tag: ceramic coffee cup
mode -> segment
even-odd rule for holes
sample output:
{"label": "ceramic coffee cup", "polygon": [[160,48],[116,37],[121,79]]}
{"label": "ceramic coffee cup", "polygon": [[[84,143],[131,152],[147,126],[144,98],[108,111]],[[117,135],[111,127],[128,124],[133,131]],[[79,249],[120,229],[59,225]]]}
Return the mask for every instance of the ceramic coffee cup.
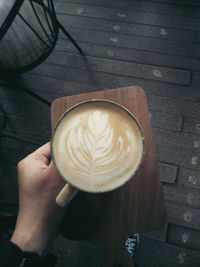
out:
{"label": "ceramic coffee cup", "polygon": [[80,103],[67,110],[59,120],[52,136],[51,148],[52,158],[57,169],[60,174],[67,183],[56,199],[56,201],[60,206],[64,206],[76,193],[79,190],[94,193],[101,193],[111,191],[123,185],[133,177],[141,165],[145,149],[143,132],[136,118],[126,108],[119,104],[108,100],[92,100]]}

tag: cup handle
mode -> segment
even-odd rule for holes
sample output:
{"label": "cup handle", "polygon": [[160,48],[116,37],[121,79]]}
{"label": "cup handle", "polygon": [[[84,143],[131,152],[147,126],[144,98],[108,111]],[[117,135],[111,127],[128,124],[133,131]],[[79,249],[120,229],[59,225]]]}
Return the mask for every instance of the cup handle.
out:
{"label": "cup handle", "polygon": [[70,203],[70,202],[74,197],[77,193],[78,191],[79,190],[73,187],[68,184],[66,184],[60,192],[56,198],[56,202],[59,206],[64,207],[68,204]]}

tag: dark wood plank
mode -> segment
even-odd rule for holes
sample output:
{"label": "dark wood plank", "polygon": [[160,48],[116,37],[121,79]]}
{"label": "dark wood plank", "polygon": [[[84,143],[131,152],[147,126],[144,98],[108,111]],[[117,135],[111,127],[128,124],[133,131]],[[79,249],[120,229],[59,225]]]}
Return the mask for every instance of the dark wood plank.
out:
{"label": "dark wood plank", "polygon": [[199,266],[200,256],[198,252],[191,250],[182,248],[161,242],[157,241],[152,242],[152,240],[145,238],[146,239],[143,238],[140,242],[140,246],[138,250],[138,252],[136,256],[136,262],[141,263],[145,260],[151,263],[153,263],[153,265],[141,265],[144,266],[157,266],[159,267],[164,266],[171,267],[169,266],[178,267],[182,265],[185,267],[197,267]]}
{"label": "dark wood plank", "polygon": [[60,267],[70,267],[68,266],[77,267],[102,267],[104,263],[104,260],[106,252],[105,249],[102,244],[93,240],[75,241],[69,240],[60,235],[56,240],[50,250],[50,252],[57,256],[58,257],[57,266]]}
{"label": "dark wood plank", "polygon": [[[199,6],[200,4],[198,0],[182,0],[181,2],[178,0],[155,0],[155,2],[170,3],[175,4],[186,5],[191,6],[189,5],[195,6]],[[152,1],[152,0],[146,0],[148,1]],[[154,2],[154,0],[153,1]]]}
{"label": "dark wood plank", "polygon": [[191,17],[184,17],[172,15],[150,13],[131,10],[129,8],[121,10],[120,8],[109,8],[92,6],[88,5],[74,4],[62,2],[57,2],[56,7],[56,12],[59,13],[84,16],[90,17],[94,17],[104,19],[120,20],[125,21],[142,24],[146,24],[159,26],[177,28],[188,29],[192,29],[199,30],[199,22],[200,22],[199,18],[194,19]]}
{"label": "dark wood plank", "polygon": [[197,31],[196,34],[196,42],[199,43],[200,43],[200,31]]}
{"label": "dark wood plank", "polygon": [[41,144],[45,143],[49,141],[51,137],[51,131],[48,123],[46,123],[42,120],[38,120],[38,118],[31,117],[30,115],[28,116],[21,117],[14,115],[7,114],[7,122],[5,126],[4,130],[21,137],[24,138],[29,138],[40,144]]}
{"label": "dark wood plank", "polygon": [[191,85],[193,86],[197,86],[199,84],[200,80],[200,72],[198,71],[193,71],[192,74]]}
{"label": "dark wood plank", "polygon": [[[131,48],[118,47],[111,44],[103,45],[105,44],[100,44],[90,43],[90,38],[87,42],[79,41],[79,44],[86,55],[93,56],[110,59],[123,60],[130,62],[141,63],[158,66],[170,67],[179,69],[200,71],[199,63],[199,59],[195,58],[186,57],[160,53]],[[60,39],[56,47],[56,51],[60,51],[73,53],[78,54],[76,49],[68,40],[64,39]]]}
{"label": "dark wood plank", "polygon": [[199,103],[193,103],[187,102],[187,103],[181,100],[164,97],[155,96],[153,95],[149,95],[148,98],[148,103],[151,109],[152,105],[153,106],[155,111],[156,110],[158,111],[169,112],[187,116],[190,115],[196,117],[198,117],[200,113],[200,107]]}
{"label": "dark wood plank", "polygon": [[[121,77],[118,75],[110,75],[98,73],[98,77],[93,71],[93,73],[86,71],[79,71],[77,76],[77,69],[67,68],[56,65],[44,64],[31,71],[31,72],[35,74],[42,75],[49,77],[54,77],[62,79],[69,79],[88,84],[93,84],[94,83],[99,86],[105,86],[107,89],[110,84],[110,88],[114,88],[114,86],[119,85],[125,85],[129,86],[133,84],[144,85],[148,96],[148,102],[150,109],[157,111],[168,112],[188,116],[188,115],[196,117],[200,116],[199,115],[199,104],[197,103],[187,102],[192,100],[196,102],[198,99],[199,94],[197,90],[193,90],[191,94],[190,89],[185,89],[178,86],[176,91],[172,87],[165,84],[159,85],[161,84],[152,83],[152,81],[144,82],[144,80],[140,83],[138,79],[131,79],[128,77]],[[170,98],[159,96],[163,94],[170,96]],[[188,101],[179,100],[181,98],[182,98]],[[72,88],[70,88],[70,93],[72,93]],[[152,95],[148,95],[149,91]],[[89,89],[92,89],[92,85]]]}
{"label": "dark wood plank", "polygon": [[[99,0],[71,0],[68,2],[84,5],[92,5],[113,8],[113,7],[117,8],[126,9],[126,8],[137,11],[142,11],[147,12],[176,15],[181,16],[199,17],[200,12],[200,8],[197,6],[194,7],[189,5],[185,6],[183,4],[184,1],[174,1],[171,3],[166,1],[166,2],[161,3],[154,1],[132,1],[128,0],[124,1],[118,1],[112,0],[108,1],[104,0],[103,1]],[[63,2],[65,1],[59,0],[54,1],[57,2]]]}
{"label": "dark wood plank", "polygon": [[[93,92],[95,87],[91,85],[86,85],[73,83],[69,83],[60,80],[54,79],[50,79],[48,84],[48,78],[36,77],[34,76],[35,80],[31,79],[32,77],[23,76],[27,79],[23,79],[23,83],[29,80],[29,83],[24,83],[28,86],[34,88],[35,81],[37,85],[37,93],[43,92],[40,94],[47,98],[51,101],[58,97],[64,94],[70,94],[69,90],[67,90],[70,86],[72,90],[75,90],[78,85],[76,93],[86,92],[81,90],[81,86],[87,89],[87,91],[90,87]],[[158,112],[156,111],[150,110],[151,120],[153,126],[161,128],[176,130],[181,130],[182,122],[182,117],[174,114]],[[37,121],[34,117],[30,118],[16,116],[12,115],[13,116],[9,116],[8,121],[6,129],[14,130],[13,129],[22,131],[24,135],[29,134],[36,129],[34,125]],[[49,138],[49,129],[48,125],[42,125],[38,128],[42,128],[38,133],[38,137],[40,136],[43,138]],[[50,88],[49,85],[52,85],[52,91],[56,90],[56,92],[52,92],[52,98],[49,92]],[[7,88],[7,91],[11,91],[11,95],[13,90],[17,90],[18,89],[11,89]],[[23,126],[28,124],[28,128]],[[59,87],[59,84],[64,85]],[[38,84],[38,81],[42,82]],[[47,81],[47,84],[43,83]],[[100,88],[96,88],[96,90],[98,89]],[[55,88],[54,86],[55,83]]]}
{"label": "dark wood plank", "polygon": [[165,262],[160,262],[154,261],[157,259],[151,260],[150,260],[147,258],[143,259],[145,258],[139,258],[141,259],[137,260],[137,263],[141,265],[143,267],[147,267],[151,266],[158,267],[171,267],[171,263],[170,265]]}
{"label": "dark wood plank", "polygon": [[[71,79],[66,79],[65,75],[62,79],[51,77],[57,75],[48,76],[48,74],[37,72],[37,71],[42,65],[39,67],[30,72],[27,72],[22,75],[20,80],[12,80],[12,84],[10,86],[7,81],[0,80],[0,83],[12,88],[17,91],[20,87],[24,87],[28,89],[32,89],[32,92],[39,93],[43,96],[47,98],[52,98],[53,100],[58,97],[60,96],[67,95],[71,95],[77,93],[83,93],[88,91],[99,90],[101,87],[92,83],[82,83]],[[57,68],[54,66],[48,65],[46,69],[48,70],[48,66],[50,72],[50,68]],[[6,90],[2,86],[0,86],[1,89]]]}
{"label": "dark wood plank", "polygon": [[180,168],[180,172],[179,173],[177,182],[178,184],[183,186],[187,188],[187,187],[197,189],[199,190],[200,188],[200,171],[193,170],[184,168]]}
{"label": "dark wood plank", "polygon": [[194,41],[195,36],[195,32],[191,30],[174,29],[172,28],[147,25],[131,23],[120,21],[112,21],[104,19],[104,20],[97,18],[80,16],[68,15],[59,14],[58,16],[63,25],[68,29],[70,27],[82,29],[87,30],[99,31],[115,33],[119,33],[128,34],[136,36],[141,36],[169,40],[188,42],[190,43]]}
{"label": "dark wood plank", "polygon": [[[200,135],[200,119],[196,118],[188,117],[186,117],[184,118],[183,131],[187,133],[191,133],[195,134]],[[198,143],[196,143],[196,146],[198,146]]]}
{"label": "dark wood plank", "polygon": [[155,127],[165,129],[169,129],[177,131],[181,131],[182,127],[183,117],[179,115],[169,113],[159,112],[150,109],[150,115],[152,126]]}
{"label": "dark wood plank", "polygon": [[[123,34],[116,32],[111,33],[107,32],[97,32],[89,30],[85,30],[74,28],[69,28],[70,33],[77,42],[81,41],[83,42],[87,42],[99,44],[108,45],[116,47],[120,47],[129,48],[154,52],[165,54],[187,56],[196,58],[200,58],[200,49],[198,43],[194,44],[182,43],[174,41],[164,40],[153,38],[145,38],[145,37]],[[65,39],[65,38],[61,33],[61,37]]]}
{"label": "dark wood plank", "polygon": [[[3,110],[4,110],[6,114],[11,114],[18,117],[23,118],[27,121],[29,120],[29,125],[34,122],[40,123],[39,129],[43,124],[45,126],[50,125],[50,107],[45,104],[40,102],[39,100],[32,96],[28,94],[19,88],[6,87],[4,88],[1,87],[0,94],[0,105]],[[35,124],[35,130],[38,130],[36,126]]]}
{"label": "dark wood plank", "polygon": [[200,230],[200,223],[199,221],[200,211],[197,209],[190,208],[175,204],[169,203],[167,201],[166,206],[166,208],[168,216],[168,222],[175,223],[173,224],[181,225],[187,227],[194,228],[192,229]]}
{"label": "dark wood plank", "polygon": [[195,153],[199,153],[200,151],[200,145],[199,146],[196,144],[200,144],[200,138],[199,136],[189,134],[181,133],[174,132],[170,130],[165,130],[157,128],[153,128],[155,129],[153,130],[156,144],[161,144],[165,145],[172,146],[175,148],[183,149],[186,153],[186,151],[190,152],[194,151]]}
{"label": "dark wood plank", "polygon": [[168,230],[168,234],[167,241],[172,244],[176,246],[183,247],[197,251],[200,251],[200,242],[199,244],[200,236],[200,232],[192,229],[191,228],[181,227],[177,225],[173,224],[170,224]]}
{"label": "dark wood plank", "polygon": [[173,203],[187,207],[190,207],[195,209],[199,209],[200,207],[200,195],[198,191],[198,190],[191,189],[187,188],[179,187],[171,185],[164,185],[163,187],[163,191],[164,197],[167,202]]}
{"label": "dark wood plank", "polygon": [[15,139],[1,136],[0,142],[1,146],[0,155],[0,163],[7,165],[17,166],[18,162],[38,148],[38,144],[33,144],[28,142],[16,140]]}
{"label": "dark wood plank", "polygon": [[[147,95],[151,95],[169,97],[170,99],[174,99],[181,100],[198,103],[199,101],[199,87],[195,87],[191,86],[191,85],[187,87],[179,85],[173,85],[165,83],[131,77],[117,75],[91,71],[80,70],[76,68],[66,68],[62,66],[49,64],[44,63],[31,71],[21,75],[21,80],[17,81],[17,85],[29,88],[34,89],[35,92],[41,92],[39,93],[45,97],[45,92],[49,92],[46,96],[51,98],[57,94],[58,96],[63,95],[69,95],[82,93],[89,92],[96,90],[102,89],[116,88],[116,86],[130,86],[134,85],[143,86],[144,89]],[[5,85],[5,81],[0,80]],[[185,103],[181,101],[180,103]],[[56,87],[56,83],[58,84]]]}
{"label": "dark wood plank", "polygon": [[184,70],[173,69],[157,66],[147,65],[134,63],[130,63],[122,61],[117,61],[109,59],[106,60],[101,58],[87,56],[87,60],[81,59],[79,55],[62,53],[63,52],[56,52],[49,57],[47,61],[49,63],[51,63],[64,66],[69,67],[73,64],[74,67],[78,67],[81,69],[90,69],[95,71],[99,71],[108,73],[117,74],[142,78],[147,79],[165,81],[165,82],[182,84],[184,85],[188,85],[190,81],[190,71]]}
{"label": "dark wood plank", "polygon": [[159,165],[160,169],[160,173],[162,182],[167,183],[174,184],[176,183],[177,175],[177,171],[178,167],[177,166],[164,163],[160,162]]}
{"label": "dark wood plank", "polygon": [[[24,104],[22,102],[18,102],[16,106],[16,100],[15,105],[7,99],[2,102],[1,105],[6,112],[7,118],[7,123],[4,130],[8,130],[11,133],[15,134],[19,137],[34,137],[33,141],[41,143],[47,142],[50,138],[51,133],[50,128],[50,114],[49,110],[46,110],[40,106],[40,108],[33,104],[28,103]],[[32,112],[35,110],[38,112]]]}
{"label": "dark wood plank", "polygon": [[142,238],[144,237],[150,239],[156,240],[164,242],[166,241],[166,238],[168,226],[167,223],[164,228],[158,231],[157,231],[146,233],[141,234],[140,238],[141,236]]}
{"label": "dark wood plank", "polygon": [[158,144],[160,145],[156,145],[157,152],[159,161],[181,166],[181,167],[186,168],[200,170],[200,165],[199,152],[191,151],[186,153],[184,150],[175,148],[173,146],[169,146]]}

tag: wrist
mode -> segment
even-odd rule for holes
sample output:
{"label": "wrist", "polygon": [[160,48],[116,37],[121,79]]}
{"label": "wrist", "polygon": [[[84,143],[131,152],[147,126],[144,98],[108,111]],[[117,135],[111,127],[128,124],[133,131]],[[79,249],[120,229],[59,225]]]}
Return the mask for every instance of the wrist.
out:
{"label": "wrist", "polygon": [[29,252],[21,250],[20,247],[15,244],[9,240],[12,233],[12,231],[10,230],[0,235],[0,258],[1,266],[26,266],[33,267],[37,266],[50,267],[55,267],[56,265],[56,258],[53,254],[48,254],[44,256],[40,256],[36,253]]}
{"label": "wrist", "polygon": [[47,230],[47,226],[44,224],[40,222],[31,222],[29,223],[28,221],[24,222],[20,221],[20,223],[17,223],[15,229],[11,238],[11,242],[12,242],[18,246],[21,250],[30,252],[35,253],[39,254],[37,255],[42,255],[47,247],[51,237],[50,236],[48,231]]}
{"label": "wrist", "polygon": [[[19,212],[15,229],[10,241],[14,243],[18,246],[24,251],[28,251],[31,252],[39,254],[37,255],[42,255],[46,249],[50,242],[57,232],[57,229],[63,214],[65,210],[59,208],[57,212],[57,216],[49,216],[47,212],[42,212],[37,210],[37,212],[33,209],[26,210],[27,208],[20,211]],[[42,210],[46,210],[46,208]]]}

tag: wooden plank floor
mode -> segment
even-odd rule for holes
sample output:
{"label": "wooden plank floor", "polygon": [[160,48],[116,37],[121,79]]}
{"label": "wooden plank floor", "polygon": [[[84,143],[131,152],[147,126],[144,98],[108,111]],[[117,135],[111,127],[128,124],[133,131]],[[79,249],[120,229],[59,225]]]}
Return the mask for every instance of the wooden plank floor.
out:
{"label": "wooden plank floor", "polygon": [[[82,48],[86,56],[82,57],[67,38],[61,32],[54,51],[43,63],[36,68],[20,75],[11,77],[9,82],[0,76],[0,112],[6,115],[4,130],[31,141],[14,139],[2,136],[0,140],[0,200],[14,201],[18,200],[16,166],[17,162],[42,144],[48,141],[51,135],[50,118],[50,105],[53,100],[62,96],[134,85],[141,86],[146,92],[151,117],[163,184],[163,189],[168,216],[167,226],[161,231],[142,235],[136,261],[140,267],[169,267],[173,266],[196,267],[200,266],[200,157],[200,10],[200,1],[196,0],[134,0],[55,0],[55,6],[59,19]],[[73,266],[98,266],[91,263],[85,263],[81,265],[75,260]],[[62,239],[60,252],[66,247]],[[59,267],[65,266],[61,259]],[[81,255],[85,259],[87,255]]]}

